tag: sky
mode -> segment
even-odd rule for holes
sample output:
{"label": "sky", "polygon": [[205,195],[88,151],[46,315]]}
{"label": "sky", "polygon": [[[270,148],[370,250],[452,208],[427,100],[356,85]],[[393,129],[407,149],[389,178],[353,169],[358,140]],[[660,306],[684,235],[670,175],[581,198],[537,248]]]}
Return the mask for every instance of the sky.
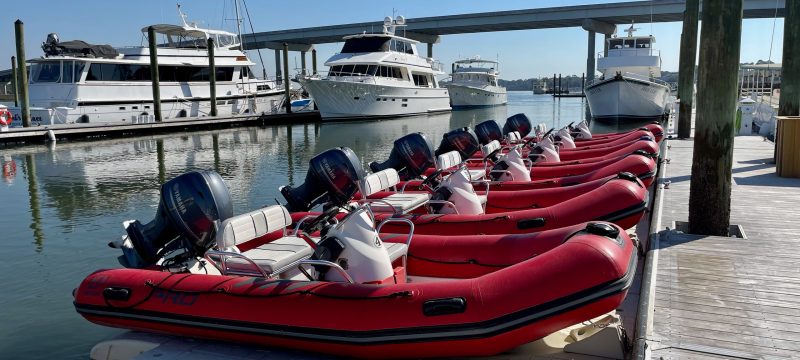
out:
{"label": "sky", "polygon": [[[140,31],[145,26],[160,23],[179,23],[175,2],[159,0],[86,0],[74,1],[28,0],[3,8],[3,19],[0,23],[0,46],[7,59],[0,59],[0,69],[10,68],[10,57],[15,54],[14,21],[19,18],[25,25],[26,58],[42,57],[41,44],[49,33],[56,32],[62,41],[79,39],[90,43],[109,44],[116,47],[147,45]],[[268,0],[246,1],[250,19],[243,15],[246,33],[251,31],[249,21],[256,32],[373,21],[381,21],[385,16],[395,14],[409,18],[510,10],[604,3],[610,1],[576,0],[435,1],[425,0],[384,1],[366,0],[311,1],[296,3]],[[546,76],[556,73],[579,75],[585,71],[587,54],[587,33],[580,28],[558,28],[442,36],[439,44],[434,45],[434,57],[449,69],[449,64],[460,58],[478,56],[487,59],[499,59],[501,78],[509,80]],[[783,19],[755,19],[743,21],[741,63],[770,59],[780,63],[783,37]],[[232,0],[184,0],[181,7],[191,20],[212,28],[220,28],[235,32],[235,17]],[[660,50],[663,70],[677,71],[682,23],[637,24],[640,34],[653,34],[657,40],[654,48]],[[320,70],[325,60],[341,49],[341,43],[316,45]],[[274,51],[264,49],[262,55],[269,75],[274,76]],[[299,53],[290,52],[289,71],[294,74],[300,63]],[[252,61],[260,63],[257,52],[248,53]],[[602,49],[602,35],[596,37],[596,49]],[[426,55],[425,44],[419,47],[421,55]],[[307,67],[311,67],[310,52],[307,56]],[[619,35],[624,26],[617,26]]]}

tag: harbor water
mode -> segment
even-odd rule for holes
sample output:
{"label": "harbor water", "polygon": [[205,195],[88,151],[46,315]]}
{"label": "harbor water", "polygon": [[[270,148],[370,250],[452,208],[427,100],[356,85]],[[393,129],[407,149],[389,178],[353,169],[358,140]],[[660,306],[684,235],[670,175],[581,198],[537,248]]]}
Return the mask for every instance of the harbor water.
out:
{"label": "harbor water", "polygon": [[[352,148],[364,164],[387,157],[395,139],[411,132],[422,131],[437,145],[442,134],[451,129],[473,125],[493,118],[502,126],[506,117],[516,113],[525,113],[534,124],[544,123],[548,127],[559,127],[584,118],[584,102],[582,98],[553,99],[550,95],[533,95],[529,92],[510,92],[508,106],[454,112],[437,115],[368,122],[345,122],[280,126],[252,127],[140,137],[64,142],[55,144],[0,148],[3,175],[0,184],[0,235],[3,257],[0,268],[5,277],[0,288],[0,307],[3,318],[0,333],[0,357],[19,359],[84,359],[94,344],[112,337],[123,331],[91,324],[76,313],[72,303],[72,291],[84,277],[96,269],[118,267],[119,250],[107,247],[107,243],[119,239],[123,233],[122,222],[131,219],[149,221],[154,217],[161,183],[189,170],[212,169],[222,174],[232,194],[235,214],[283,201],[277,187],[288,184],[299,184],[305,177],[309,158],[331,147],[344,146]],[[618,129],[595,129],[598,133]]]}

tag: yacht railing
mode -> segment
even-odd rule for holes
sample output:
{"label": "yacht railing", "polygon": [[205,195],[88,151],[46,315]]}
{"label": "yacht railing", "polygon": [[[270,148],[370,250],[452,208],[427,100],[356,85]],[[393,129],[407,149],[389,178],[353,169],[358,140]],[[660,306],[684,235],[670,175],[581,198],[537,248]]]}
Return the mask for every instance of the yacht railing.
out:
{"label": "yacht railing", "polygon": [[660,51],[655,49],[647,48],[624,48],[622,49],[608,49],[608,55],[605,55],[605,51],[601,51],[597,53],[597,58],[610,57],[622,57],[645,56],[660,56]]}
{"label": "yacht railing", "polygon": [[[641,74],[637,73],[628,72],[624,72],[620,74],[625,77],[630,78],[651,82],[661,85],[665,86],[670,87],[669,83],[660,79]],[[587,87],[599,82],[607,80],[608,79],[604,77],[600,77],[586,82],[585,87]]]}
{"label": "yacht railing", "polygon": [[[337,80],[347,82],[369,83],[373,84],[377,84],[376,80],[376,76],[368,74],[348,72],[338,71],[332,72],[328,71],[319,72],[319,77],[329,80]],[[389,79],[400,80],[400,79],[385,77],[380,77],[384,79]]]}

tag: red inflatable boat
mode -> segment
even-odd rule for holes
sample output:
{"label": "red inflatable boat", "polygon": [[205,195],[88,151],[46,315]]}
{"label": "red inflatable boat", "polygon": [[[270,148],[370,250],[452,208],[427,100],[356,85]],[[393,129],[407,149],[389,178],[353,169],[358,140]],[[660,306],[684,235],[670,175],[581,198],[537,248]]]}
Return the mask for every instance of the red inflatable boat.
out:
{"label": "red inflatable boat", "polygon": [[[349,277],[343,280],[308,280],[284,277],[287,270],[257,276],[221,274],[204,259],[205,272],[178,272],[153,265],[145,269],[100,270],[89,275],[74,292],[74,307],[83,317],[96,324],[121,328],[268,346],[284,347],[348,357],[373,358],[465,357],[494,355],[543,337],[562,328],[596,317],[613,310],[622,303],[633,280],[637,261],[635,247],[625,232],[612,224],[595,223],[529,235],[457,237],[415,236],[406,249],[409,264],[404,267],[402,257],[389,264],[392,274],[384,283],[361,283]],[[397,236],[383,235],[390,242],[367,240],[372,249],[387,254],[392,249],[408,245],[393,243]],[[262,241],[270,236],[252,239],[255,249],[271,247],[273,242],[286,242],[287,236],[271,242]],[[262,266],[258,259],[253,266]]]}

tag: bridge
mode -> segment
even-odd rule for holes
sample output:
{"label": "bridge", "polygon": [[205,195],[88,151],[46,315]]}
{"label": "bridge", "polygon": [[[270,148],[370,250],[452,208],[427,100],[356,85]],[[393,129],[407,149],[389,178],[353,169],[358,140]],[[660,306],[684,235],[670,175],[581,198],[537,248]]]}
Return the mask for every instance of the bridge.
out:
{"label": "bridge", "polygon": [[[439,43],[441,35],[465,34],[469,33],[556,28],[581,27],[588,31],[587,75],[594,74],[594,38],[597,33],[603,34],[607,37],[614,33],[618,24],[682,21],[685,4],[685,0],[661,0],[657,1],[642,1],[514,10],[417,18],[408,19],[404,36],[427,44],[427,57],[433,57],[433,44]],[[314,57],[313,44],[340,42],[344,36],[367,32],[376,32],[382,30],[382,21],[368,22],[253,33],[243,35],[243,44],[246,49],[275,49],[276,68],[280,77],[280,53],[284,44],[288,45],[289,51],[301,51],[302,72],[306,72],[306,52],[311,50]],[[744,8],[743,15],[745,19],[770,18],[776,16],[776,0],[744,0]],[[777,16],[782,17],[785,0],[777,0]]]}

